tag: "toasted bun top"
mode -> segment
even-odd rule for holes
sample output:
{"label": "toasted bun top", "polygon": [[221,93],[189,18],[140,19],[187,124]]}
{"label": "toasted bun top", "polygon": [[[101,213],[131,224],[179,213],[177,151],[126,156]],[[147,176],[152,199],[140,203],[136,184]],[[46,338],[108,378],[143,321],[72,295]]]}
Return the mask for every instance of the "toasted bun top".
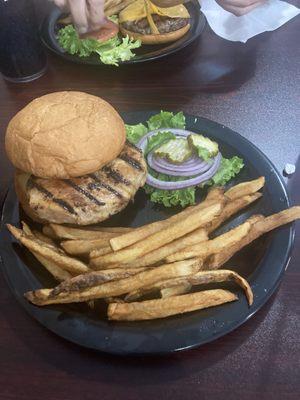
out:
{"label": "toasted bun top", "polygon": [[7,154],[14,166],[24,171],[43,178],[58,178],[65,179],[82,175],[96,171],[119,155],[124,145],[126,137],[124,122],[114,108],[101,98],[81,92],[66,91],[48,94],[34,100],[14,116],[7,127],[5,145]]}

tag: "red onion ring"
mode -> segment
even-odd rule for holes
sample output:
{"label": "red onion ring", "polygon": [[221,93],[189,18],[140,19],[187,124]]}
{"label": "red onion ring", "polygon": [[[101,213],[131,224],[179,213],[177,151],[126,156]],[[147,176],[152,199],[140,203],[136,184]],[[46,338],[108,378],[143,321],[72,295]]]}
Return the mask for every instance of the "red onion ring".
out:
{"label": "red onion ring", "polygon": [[168,190],[172,190],[183,189],[189,187],[198,185],[210,179],[217,171],[220,165],[221,159],[222,157],[220,152],[215,158],[213,163],[210,169],[203,174],[193,177],[193,178],[181,181],[173,181],[169,182],[160,180],[156,178],[149,174],[148,173],[146,183],[151,186],[159,189]]}
{"label": "red onion ring", "polygon": [[169,169],[174,170],[174,167],[176,167],[180,166],[181,171],[182,170],[187,170],[192,167],[192,168],[195,166],[199,166],[200,164],[205,165],[208,163],[196,156],[193,156],[188,160],[182,163],[178,164],[172,162],[160,157],[154,156],[157,162],[161,167]]}
{"label": "red onion ring", "polygon": [[[214,159],[212,163],[207,163],[201,160],[196,164],[194,157],[192,157],[184,163],[176,166],[180,168],[180,172],[177,170],[175,175],[176,164],[170,163],[162,158],[154,159],[152,151],[148,156],[148,162],[150,167],[154,166],[165,170],[164,172],[160,171],[156,168],[152,168],[158,172],[160,172],[174,176],[187,176],[196,175],[189,179],[180,181],[171,181],[171,182],[159,180],[148,173],[146,183],[151,186],[159,189],[168,190],[173,190],[182,189],[198,185],[210,179],[217,171],[220,165],[221,159],[222,157],[220,152]],[[137,145],[145,154],[148,138],[160,132],[167,131],[171,132],[178,137],[188,137],[192,132],[181,129],[166,128],[164,129],[159,129],[151,131],[144,135]],[[196,165],[198,169],[198,173],[195,173]],[[187,175],[183,175],[183,173],[188,173]],[[169,173],[174,171],[174,173]]]}
{"label": "red onion ring", "polygon": [[157,172],[162,173],[173,176],[187,176],[189,177],[198,175],[203,173],[209,170],[213,166],[213,161],[210,163],[202,162],[199,160],[198,164],[194,164],[187,168],[182,168],[183,164],[177,165],[171,164],[167,167],[165,167],[160,163],[160,159],[156,158],[151,151],[147,157],[147,161],[150,167]]}

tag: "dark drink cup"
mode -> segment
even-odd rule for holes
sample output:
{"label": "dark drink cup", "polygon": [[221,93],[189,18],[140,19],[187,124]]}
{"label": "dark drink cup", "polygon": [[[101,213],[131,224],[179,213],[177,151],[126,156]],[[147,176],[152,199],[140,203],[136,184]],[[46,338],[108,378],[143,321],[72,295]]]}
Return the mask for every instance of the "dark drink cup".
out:
{"label": "dark drink cup", "polygon": [[6,80],[16,82],[26,82],[31,81],[43,75],[46,69],[47,60],[40,40],[37,21],[34,6],[31,0],[0,0],[0,70]]}

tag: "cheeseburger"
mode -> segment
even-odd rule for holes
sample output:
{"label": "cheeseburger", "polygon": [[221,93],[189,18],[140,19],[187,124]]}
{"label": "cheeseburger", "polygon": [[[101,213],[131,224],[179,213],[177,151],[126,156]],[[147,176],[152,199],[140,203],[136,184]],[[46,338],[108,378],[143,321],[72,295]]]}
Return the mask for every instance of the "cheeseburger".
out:
{"label": "cheeseburger", "polygon": [[113,107],[101,98],[84,93],[71,91],[52,93],[35,99],[13,117],[7,128],[5,143],[7,155],[16,168],[15,179],[16,193],[25,212],[34,220],[41,222],[63,223],[85,225],[97,223],[106,219],[122,210],[134,196],[139,187],[144,185],[146,177],[146,165],[141,153],[137,148],[126,141],[125,125],[122,119]]}
{"label": "cheeseburger", "polygon": [[159,7],[147,0],[136,0],[120,12],[119,17],[119,22],[120,30],[123,35],[127,35],[132,38],[141,40],[145,44],[155,44],[172,42],[177,40],[187,33],[190,28],[190,16],[185,6],[181,4],[176,6],[165,8]]}

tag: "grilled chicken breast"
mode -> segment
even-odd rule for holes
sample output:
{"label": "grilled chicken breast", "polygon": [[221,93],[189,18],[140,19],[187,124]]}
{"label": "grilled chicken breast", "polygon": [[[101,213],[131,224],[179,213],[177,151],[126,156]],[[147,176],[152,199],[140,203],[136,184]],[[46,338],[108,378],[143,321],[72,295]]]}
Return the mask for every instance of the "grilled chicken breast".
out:
{"label": "grilled chicken breast", "polygon": [[122,152],[118,157],[101,169],[91,174],[76,178],[66,180],[56,179],[42,179],[31,175],[26,183],[26,199],[27,207],[23,208],[28,212],[28,206],[33,212],[30,213],[31,216],[36,215],[39,220],[56,223],[65,223],[81,225],[87,225],[100,222],[121,211],[135,195],[138,189],[144,185],[146,180],[147,168],[145,161],[142,154],[139,149],[127,142]]}

